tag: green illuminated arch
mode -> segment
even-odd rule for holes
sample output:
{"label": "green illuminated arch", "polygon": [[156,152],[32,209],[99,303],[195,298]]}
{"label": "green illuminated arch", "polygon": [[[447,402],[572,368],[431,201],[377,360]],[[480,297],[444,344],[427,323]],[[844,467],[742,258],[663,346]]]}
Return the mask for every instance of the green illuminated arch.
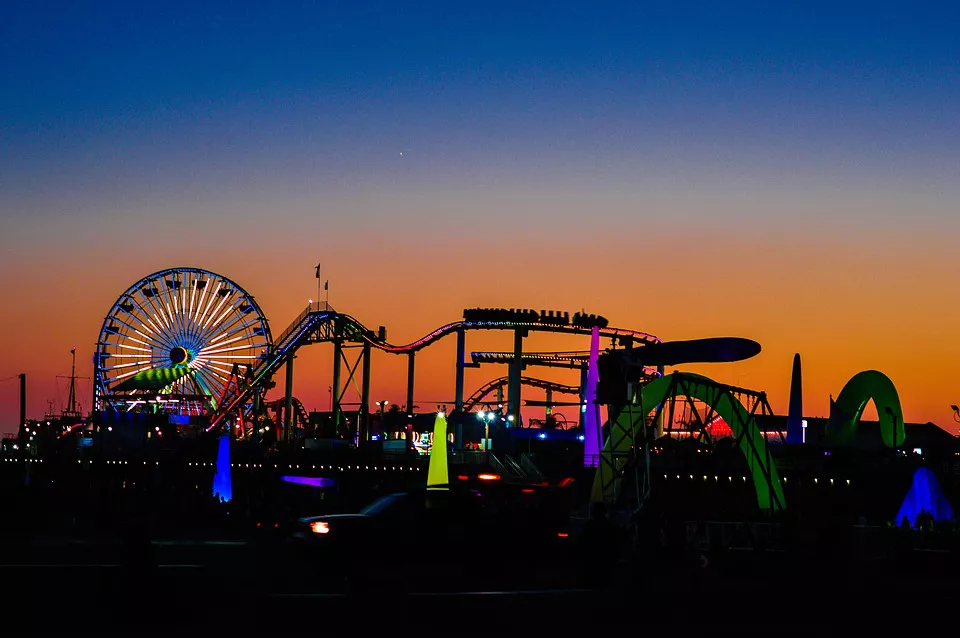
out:
{"label": "green illuminated arch", "polygon": [[[657,379],[642,387],[640,404],[652,408],[675,396],[687,395],[712,407],[731,428],[746,459],[755,488],[758,504],[764,510],[781,510],[785,508],[785,501],[780,480],[773,460],[767,449],[765,440],[752,416],[735,397],[707,377],[689,373],[674,373]],[[610,439],[605,440],[601,456],[605,453],[627,453],[632,442],[626,437],[620,437],[614,442],[615,448],[610,450]],[[605,499],[603,481],[598,467],[593,486],[593,501]],[[647,415],[631,414],[629,410],[623,410],[617,420],[617,426],[629,430],[631,417],[643,418]],[[692,382],[684,384],[673,383],[676,375]],[[680,393],[680,385],[689,388],[689,392]]]}
{"label": "green illuminated arch", "polygon": [[867,370],[859,373],[850,379],[843,388],[835,401],[831,401],[830,418],[827,430],[828,440],[832,443],[843,445],[852,443],[855,438],[857,427],[867,404],[870,400],[874,401],[878,414],[883,442],[888,447],[896,447],[903,444],[905,436],[902,408],[896,388],[887,376],[877,370]]}

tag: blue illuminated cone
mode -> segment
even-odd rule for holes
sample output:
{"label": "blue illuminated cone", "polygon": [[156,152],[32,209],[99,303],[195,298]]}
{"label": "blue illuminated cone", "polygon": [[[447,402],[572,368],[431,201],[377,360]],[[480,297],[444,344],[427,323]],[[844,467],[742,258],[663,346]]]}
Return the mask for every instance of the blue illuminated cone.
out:
{"label": "blue illuminated cone", "polygon": [[215,474],[213,484],[213,497],[223,502],[229,502],[232,498],[232,488],[230,456],[230,439],[229,435],[221,435],[219,443]]}

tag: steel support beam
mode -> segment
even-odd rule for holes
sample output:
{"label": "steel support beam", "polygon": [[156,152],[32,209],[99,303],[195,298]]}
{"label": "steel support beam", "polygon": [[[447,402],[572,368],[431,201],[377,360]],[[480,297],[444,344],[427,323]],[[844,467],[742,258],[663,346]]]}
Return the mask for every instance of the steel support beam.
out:
{"label": "steel support beam", "polygon": [[525,335],[523,330],[518,329],[514,331],[514,354],[513,359],[509,367],[508,382],[508,423],[509,421],[509,415],[513,415],[514,419],[513,425],[520,426],[521,377],[523,368],[522,357],[522,351],[523,339]]}
{"label": "steel support beam", "polygon": [[415,352],[411,350],[408,354],[407,382],[406,395],[406,415],[404,425],[405,438],[408,448],[412,442],[412,428],[410,427],[411,418],[414,413],[414,393],[415,371]]}
{"label": "steel support beam", "polygon": [[455,409],[454,414],[456,415],[454,448],[457,450],[462,450],[462,416],[464,401],[465,338],[465,331],[463,327],[457,329],[457,340],[455,398]]}
{"label": "steel support beam", "polygon": [[285,367],[285,397],[283,425],[284,426],[283,439],[288,441],[292,439],[293,417],[293,395],[294,373],[294,363],[295,355],[292,353],[287,356]]}
{"label": "steel support beam", "polygon": [[579,384],[580,390],[579,394],[580,406],[578,413],[578,421],[582,427],[584,427],[585,419],[585,407],[587,400],[588,370],[587,366],[583,366],[580,371],[580,380]]}
{"label": "steel support beam", "polygon": [[370,400],[371,349],[370,342],[364,342],[362,354],[362,376],[361,399],[361,407],[362,415],[360,420],[358,438],[358,446],[365,446],[369,438],[370,412],[369,406]]}
{"label": "steel support beam", "polygon": [[19,377],[19,420],[18,432],[22,432],[24,427],[26,424],[26,374],[22,373],[18,375]]}
{"label": "steel support beam", "polygon": [[340,436],[342,423],[341,398],[340,383],[341,385],[341,365],[343,341],[339,334],[334,339],[333,367],[332,386],[331,390],[334,431],[336,436]]}

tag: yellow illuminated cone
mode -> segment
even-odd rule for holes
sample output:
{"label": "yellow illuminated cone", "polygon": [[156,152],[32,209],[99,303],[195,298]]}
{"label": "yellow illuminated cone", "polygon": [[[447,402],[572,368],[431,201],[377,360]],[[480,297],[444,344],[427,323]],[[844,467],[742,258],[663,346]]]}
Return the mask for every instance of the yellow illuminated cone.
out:
{"label": "yellow illuminated cone", "polygon": [[447,451],[447,422],[444,412],[438,412],[435,421],[433,443],[428,466],[427,489],[446,489],[449,482]]}

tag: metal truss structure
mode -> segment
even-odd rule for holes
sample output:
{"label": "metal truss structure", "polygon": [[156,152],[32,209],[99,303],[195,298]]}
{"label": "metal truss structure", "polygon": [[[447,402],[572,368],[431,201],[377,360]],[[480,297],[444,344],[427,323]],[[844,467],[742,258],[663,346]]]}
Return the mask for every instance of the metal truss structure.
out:
{"label": "metal truss structure", "polygon": [[[610,406],[609,430],[600,457],[594,484],[593,500],[616,504],[632,499],[634,509],[640,509],[650,494],[650,445],[660,436],[669,436],[658,426],[664,422],[673,423],[678,406],[689,411],[692,418],[684,432],[707,443],[711,442],[708,426],[722,418],[733,432],[735,443],[744,454],[754,481],[760,507],[769,510],[782,510],[785,506],[782,489],[773,459],[765,440],[755,421],[756,416],[773,414],[765,393],[719,383],[702,376],[684,373],[673,373],[636,389],[624,406]],[[622,492],[625,482],[636,487],[630,496]]]}

